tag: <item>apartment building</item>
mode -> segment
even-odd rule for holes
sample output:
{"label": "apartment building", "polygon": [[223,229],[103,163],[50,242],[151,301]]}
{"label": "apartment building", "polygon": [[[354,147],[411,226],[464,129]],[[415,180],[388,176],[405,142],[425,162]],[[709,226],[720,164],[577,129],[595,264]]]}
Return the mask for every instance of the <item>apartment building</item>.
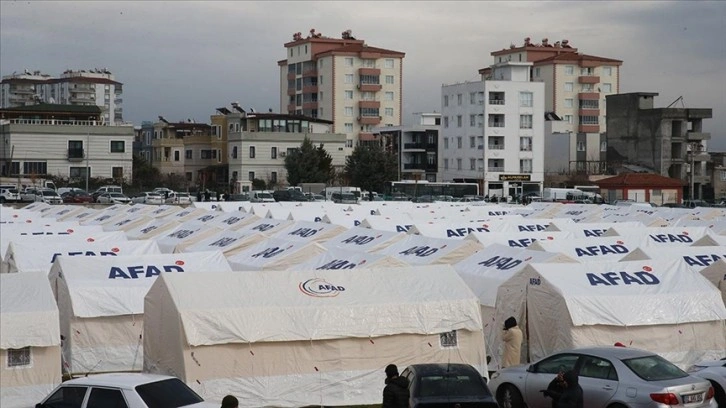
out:
{"label": "apartment building", "polygon": [[34,177],[52,176],[65,178],[72,182],[84,181],[87,177],[112,179],[116,182],[132,183],[132,147],[134,139],[134,127],[130,125],[110,126],[101,120],[102,110],[97,106],[64,105],[58,104],[37,104],[26,106],[0,109],[0,172],[3,176]]}
{"label": "apartment building", "polygon": [[332,38],[324,36],[313,29],[306,38],[300,33],[293,34],[293,41],[286,43],[286,59],[277,62],[280,69],[280,112],[333,121],[332,133],[346,133],[346,145],[345,154],[350,155],[355,144],[375,141],[374,128],[380,126],[400,126],[402,121],[403,75],[402,65],[405,54],[401,52],[369,46],[362,40],[354,38],[349,30],[342,33],[341,38]]}
{"label": "apartment building", "polygon": [[387,126],[374,129],[374,135],[380,138],[382,144],[387,151],[392,152],[398,157],[399,169],[399,180],[425,180],[431,182],[442,181],[440,164],[441,146],[439,139],[439,131],[441,123],[441,113],[418,113],[418,124],[413,126]]}
{"label": "apartment building", "polygon": [[654,99],[659,93],[636,92],[607,96],[608,123],[607,142],[608,151],[607,156],[608,165],[615,170],[617,166],[625,164],[641,166],[663,176],[681,179],[686,187],[684,197],[691,199],[714,198],[711,177],[708,172],[710,157],[707,144],[711,137],[710,133],[703,132],[703,119],[712,118],[712,108],[654,108]]}
{"label": "apartment building", "polygon": [[114,75],[106,69],[93,69],[89,70],[68,70],[56,77],[37,71],[30,72],[26,70],[22,73],[14,73],[3,77],[0,83],[0,108],[18,107],[42,103],[87,106],[98,106],[102,111],[99,120],[109,125],[123,124],[123,88],[122,84],[114,79]]}
{"label": "apartment building", "polygon": [[707,164],[707,170],[711,177],[713,189],[713,197],[716,203],[726,200],[726,152],[709,152],[711,158],[711,162]]}
{"label": "apartment building", "polygon": [[287,185],[287,172],[285,166],[285,157],[292,151],[299,148],[306,136],[316,146],[323,144],[325,150],[331,155],[333,167],[340,171],[345,164],[345,148],[347,139],[345,134],[332,132],[333,126],[332,121],[291,114],[267,113],[248,113],[239,108],[226,114],[229,160],[229,183],[236,186],[236,181],[260,179],[271,185]]}
{"label": "apartment building", "polygon": [[530,75],[532,63],[505,61],[495,64],[483,71],[481,81],[442,86],[442,120],[441,131],[444,145],[442,151],[444,181],[480,182],[484,193],[491,196],[506,197],[541,191],[544,175],[544,83],[532,82]]}
{"label": "apartment building", "polygon": [[524,61],[533,63],[531,75],[532,81],[545,83],[545,111],[554,113],[563,120],[558,131],[570,135],[569,156],[566,162],[551,165],[557,168],[566,168],[573,172],[592,174],[601,174],[606,170],[601,158],[607,125],[606,96],[619,93],[621,60],[590,55],[581,53],[570,45],[568,40],[558,41],[551,45],[546,37],[538,44],[531,42],[530,38],[525,38],[523,46],[512,45],[507,49],[491,52],[495,63],[506,61]]}

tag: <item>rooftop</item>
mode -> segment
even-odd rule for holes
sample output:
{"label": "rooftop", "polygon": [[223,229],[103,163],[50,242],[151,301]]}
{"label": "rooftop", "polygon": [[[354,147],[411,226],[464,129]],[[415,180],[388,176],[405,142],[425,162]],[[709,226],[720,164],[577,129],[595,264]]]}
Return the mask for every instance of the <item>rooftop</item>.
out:
{"label": "rooftop", "polygon": [[551,63],[564,62],[572,62],[589,61],[598,62],[611,63],[615,65],[622,65],[622,61],[620,60],[596,56],[572,52],[570,53],[563,53],[539,60],[534,63],[536,65],[543,65]]}
{"label": "rooftop", "polygon": [[19,114],[26,113],[71,113],[94,114],[101,115],[101,107],[94,105],[76,105],[54,104],[41,103],[36,105],[29,105],[20,107],[4,108],[0,109],[0,115],[7,113]]}
{"label": "rooftop", "polygon": [[495,51],[490,54],[494,56],[506,55],[511,53],[525,51],[534,51],[551,50],[554,52],[562,52],[564,53],[575,52],[578,50],[569,45],[569,40],[564,39],[560,41],[556,41],[554,44],[550,44],[548,38],[543,38],[541,43],[539,44],[532,43],[530,37],[526,37],[522,46],[517,46],[512,43],[509,48],[504,48],[499,51]]}
{"label": "rooftop", "polygon": [[366,44],[362,42],[360,43],[350,44],[339,47],[332,50],[326,51],[316,54],[316,58],[323,55],[348,54],[352,54],[364,52],[367,53],[376,53],[384,55],[403,57],[405,56],[405,53],[397,51],[374,47],[366,45]]}
{"label": "rooftop", "polygon": [[644,186],[661,187],[682,187],[685,183],[681,180],[650,173],[626,173],[593,182],[601,188],[630,187],[640,187]]}

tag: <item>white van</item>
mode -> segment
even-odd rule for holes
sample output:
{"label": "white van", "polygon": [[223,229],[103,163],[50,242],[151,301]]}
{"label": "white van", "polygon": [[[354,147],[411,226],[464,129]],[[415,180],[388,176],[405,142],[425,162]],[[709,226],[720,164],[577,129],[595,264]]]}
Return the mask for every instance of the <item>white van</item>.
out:
{"label": "white van", "polygon": [[254,190],[249,193],[250,201],[253,202],[257,203],[264,202],[275,202],[275,200],[271,192],[256,190]]}
{"label": "white van", "polygon": [[0,185],[0,203],[11,202],[20,202],[20,197],[19,192],[16,187],[17,186],[11,185]]}

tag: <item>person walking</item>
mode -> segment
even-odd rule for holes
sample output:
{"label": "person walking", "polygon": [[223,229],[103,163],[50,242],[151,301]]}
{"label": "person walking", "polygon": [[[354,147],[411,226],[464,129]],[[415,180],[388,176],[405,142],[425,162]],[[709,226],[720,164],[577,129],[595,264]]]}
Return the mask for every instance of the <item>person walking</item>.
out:
{"label": "person walking", "polygon": [[221,408],[238,408],[239,404],[238,403],[238,399],[232,395],[228,395],[224,397],[222,401]]}
{"label": "person walking", "polygon": [[385,383],[386,384],[383,390],[383,399],[382,408],[407,408],[409,405],[409,397],[410,397],[408,388],[409,382],[405,377],[400,377],[398,371],[396,364],[389,364],[385,369],[386,378]]}
{"label": "person walking", "polygon": [[517,326],[517,322],[514,317],[510,317],[504,321],[504,330],[502,335],[502,339],[504,343],[504,352],[502,362],[502,368],[520,365],[521,347],[523,336],[521,329]]}

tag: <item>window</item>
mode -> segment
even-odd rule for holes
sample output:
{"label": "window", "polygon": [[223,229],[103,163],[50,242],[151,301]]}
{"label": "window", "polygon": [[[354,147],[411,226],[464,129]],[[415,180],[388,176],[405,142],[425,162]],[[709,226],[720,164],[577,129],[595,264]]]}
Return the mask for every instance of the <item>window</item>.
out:
{"label": "window", "polygon": [[560,372],[565,372],[574,369],[574,368],[579,356],[575,354],[558,354],[542,361],[534,366],[534,372],[538,373],[557,374]]}
{"label": "window", "polygon": [[[449,160],[450,159],[446,158],[444,160],[444,169],[447,170],[449,169]],[[726,172],[726,171],[724,172],[725,174]]]}
{"label": "window", "polygon": [[255,172],[251,171],[252,172],[248,172],[248,180],[250,181],[254,181],[255,177]]}
{"label": "window", "polygon": [[354,82],[354,75],[352,74],[345,74],[345,83],[348,84],[353,84]]}
{"label": "window", "polygon": [[319,76],[318,85],[323,85],[323,75],[321,75]]}
{"label": "window", "polygon": [[532,159],[520,159],[520,173],[526,174],[527,173],[532,173]]}
{"label": "window", "polygon": [[385,59],[384,66],[386,68],[394,68],[394,60],[392,59]]}
{"label": "window", "polygon": [[541,72],[539,67],[538,67],[534,69],[534,76],[536,77],[540,77],[540,72]]}
{"label": "window", "polygon": [[470,127],[476,127],[476,116],[477,115],[474,114],[470,115]]}
{"label": "window", "polygon": [[572,98],[568,98],[564,100],[564,106],[567,108],[572,108],[574,105],[574,101]]}
{"label": "window", "polygon": [[353,131],[353,123],[345,123],[344,126],[345,132],[348,133],[352,133]]}
{"label": "window", "polygon": [[237,159],[238,157],[238,148],[237,146],[233,146],[232,151],[232,157],[233,159]]}
{"label": "window", "polygon": [[216,159],[217,157],[217,150],[207,149],[202,149],[200,152],[200,159],[207,160],[212,159]]}
{"label": "window", "polygon": [[434,152],[427,152],[427,163],[430,165],[436,165],[436,153]]}
{"label": "window", "polygon": [[594,91],[594,87],[593,84],[581,84],[581,92],[592,92]]}
{"label": "window", "polygon": [[255,146],[250,146],[249,149],[249,158],[255,158]]}
{"label": "window", "polygon": [[376,64],[375,65],[376,61],[375,59],[364,59],[363,61],[362,59],[363,66],[369,68],[375,68]]}
{"label": "window", "polygon": [[617,381],[618,378],[614,368],[609,361],[599,358],[591,356],[583,356],[581,366],[579,373],[579,376],[593,378]]}
{"label": "window", "polygon": [[580,71],[580,75],[583,76],[593,76],[594,74],[594,68],[589,67],[587,68],[581,68]]}
{"label": "window", "polygon": [[322,90],[321,92],[320,90],[318,99],[321,103],[323,100],[324,94]]}
{"label": "window", "polygon": [[[190,159],[190,161],[193,157],[192,158],[193,151],[191,150],[185,150],[185,159]],[[234,152],[236,156],[236,146]]]}
{"label": "window", "polygon": [[385,92],[385,100],[389,101],[393,101],[394,99],[394,93],[392,92]]}
{"label": "window", "polygon": [[59,388],[56,392],[45,401],[45,406],[53,407],[54,406],[73,408],[79,408],[81,407],[87,391],[87,387],[83,386],[70,386]]}
{"label": "window", "polygon": [[573,123],[573,116],[571,115],[564,115],[563,120],[566,123]]}
{"label": "window", "polygon": [[604,67],[602,67],[602,76],[612,76],[612,67],[606,66]]}
{"label": "window", "polygon": [[270,181],[272,183],[277,183],[277,172],[271,172]]}
{"label": "window", "polygon": [[444,139],[444,149],[448,149],[449,147],[449,139],[450,138],[446,137]]}
{"label": "window", "polygon": [[[86,175],[86,171],[88,169],[85,167],[70,167],[69,172],[69,178],[74,179],[85,179]],[[89,172],[89,178],[90,176],[90,167],[89,170],[88,168]]]}
{"label": "window", "polygon": [[26,347],[18,349],[7,349],[7,367],[30,367],[32,362],[31,359],[31,354],[30,347]]}
{"label": "window", "polygon": [[449,120],[448,116],[444,116],[444,128],[448,128],[449,126]]}
{"label": "window", "polygon": [[475,92],[470,92],[470,103],[471,105],[475,105],[477,100],[477,93]]}
{"label": "window", "polygon": [[599,100],[581,100],[580,99],[579,104],[580,109],[599,109]]}
{"label": "window", "polygon": [[350,117],[354,116],[353,115],[353,107],[351,106],[346,106],[344,109],[344,115]]}
{"label": "window", "polygon": [[462,115],[457,115],[457,127],[462,127]]}
{"label": "window", "polygon": [[375,92],[362,92],[361,95],[361,100],[371,101],[375,101],[376,100],[375,96]]}
{"label": "window", "polygon": [[488,126],[490,127],[501,128],[505,127],[505,115],[503,114],[489,114]]}
{"label": "window", "polygon": [[345,99],[348,100],[352,100],[353,98],[353,91],[351,90],[346,90],[345,92],[344,90]]}
{"label": "window", "polygon": [[470,136],[470,148],[475,149],[476,147],[476,140],[475,136]]}
{"label": "window", "polygon": [[612,85],[609,83],[603,83],[602,86],[602,90],[600,90],[604,93],[611,93],[612,91]]}
{"label": "window", "polygon": [[598,125],[599,123],[599,117],[597,116],[580,116],[579,119],[579,124],[582,125]]}
{"label": "window", "polygon": [[568,65],[566,66],[565,67],[565,74],[568,75],[574,75],[574,66]]}
{"label": "window", "polygon": [[385,83],[388,84],[394,84],[394,76],[392,75],[386,75],[385,78]]}
{"label": "window", "polygon": [[346,146],[344,147],[351,148],[353,147],[353,140],[348,139],[347,141],[346,139]]}
{"label": "window", "polygon": [[455,159],[457,160],[457,170],[462,170],[462,159],[460,158]]}
{"label": "window", "polygon": [[125,151],[125,141],[111,141],[110,144],[110,151],[113,153],[124,153]]}
{"label": "window", "polygon": [[271,159],[277,159],[277,147],[271,147]]}
{"label": "window", "polygon": [[180,161],[180,152],[179,150],[175,150],[174,153],[174,161]]}
{"label": "window", "polygon": [[520,151],[531,151],[532,149],[532,138],[530,137],[520,137]]}
{"label": "window", "polygon": [[470,170],[476,170],[476,158],[470,158]]}
{"label": "window", "polygon": [[726,181],[726,170],[722,170],[720,173],[720,180],[722,181]]}
{"label": "window", "polygon": [[583,152],[586,150],[586,146],[584,141],[578,141],[577,144],[577,151],[579,152]]}
{"label": "window", "polygon": [[68,143],[68,158],[70,159],[74,158],[79,159],[85,158],[84,157],[83,141],[79,141],[69,140]]}
{"label": "window", "polygon": [[112,167],[112,178],[116,179],[120,179],[123,178],[123,167]]}
{"label": "window", "polygon": [[117,408],[127,408],[128,406],[126,403],[121,391],[117,389],[98,388],[94,387],[91,391],[87,404],[88,408],[114,407]]}
{"label": "window", "polygon": [[532,115],[520,115],[520,129],[532,129]]}
{"label": "window", "polygon": [[354,66],[354,62],[353,58],[349,57],[346,57],[345,60],[345,66],[352,67]]}
{"label": "window", "polygon": [[449,99],[448,95],[444,95],[444,106],[447,107],[449,106]]}
{"label": "window", "polygon": [[394,113],[394,109],[392,108],[385,108],[385,116],[390,117],[392,117]]}
{"label": "window", "polygon": [[24,175],[43,175],[47,174],[47,162],[23,162]]}
{"label": "window", "polygon": [[461,106],[463,101],[463,97],[462,94],[457,94],[457,105],[460,106]]}
{"label": "window", "polygon": [[533,105],[533,93],[531,92],[520,92],[519,95],[520,103],[520,107],[532,107]]}
{"label": "window", "polygon": [[600,151],[603,152],[607,152],[607,142],[605,141],[601,141],[600,146]]}
{"label": "window", "polygon": [[462,148],[462,137],[460,136],[458,137],[457,138],[457,148],[460,149]]}
{"label": "window", "polygon": [[574,86],[572,82],[565,82],[564,86],[564,90],[567,92],[572,92],[574,88]]}

